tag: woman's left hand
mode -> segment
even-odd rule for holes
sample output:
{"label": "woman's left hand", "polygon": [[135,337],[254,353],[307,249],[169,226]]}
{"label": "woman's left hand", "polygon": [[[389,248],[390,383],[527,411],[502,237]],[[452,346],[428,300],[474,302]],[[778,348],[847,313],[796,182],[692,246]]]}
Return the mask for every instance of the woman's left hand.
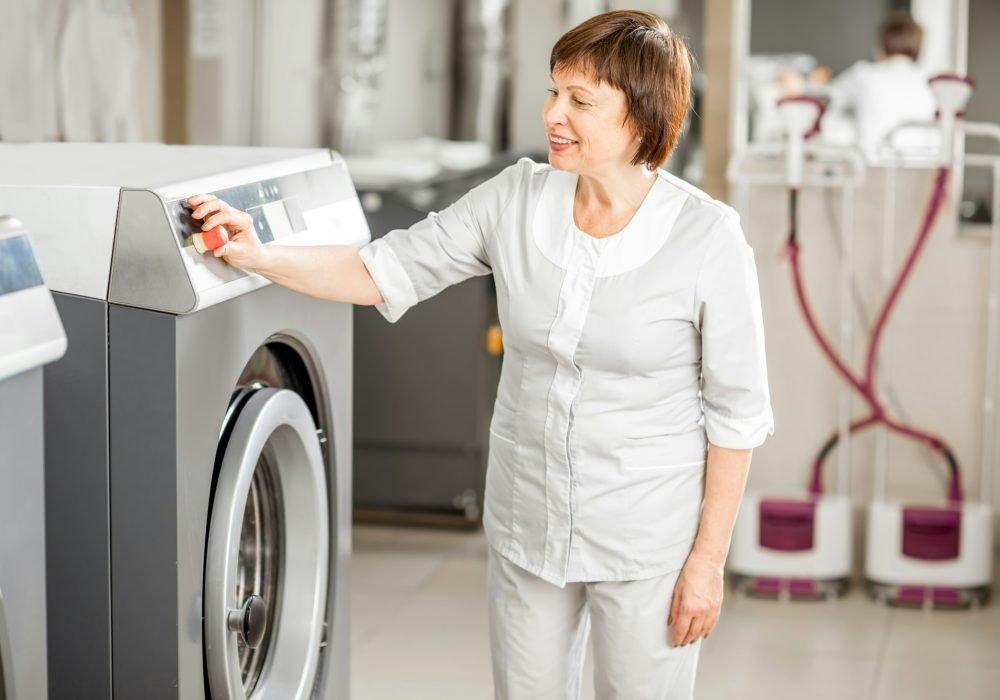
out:
{"label": "woman's left hand", "polygon": [[676,647],[686,645],[708,636],[717,623],[720,615],[723,598],[723,566],[709,558],[692,553],[681,571],[675,587],[667,625],[673,630],[670,636],[671,645]]}

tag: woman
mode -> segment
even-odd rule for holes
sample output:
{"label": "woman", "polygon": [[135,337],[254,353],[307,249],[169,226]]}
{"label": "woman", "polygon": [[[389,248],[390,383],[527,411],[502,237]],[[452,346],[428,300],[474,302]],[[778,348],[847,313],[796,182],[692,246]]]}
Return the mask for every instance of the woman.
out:
{"label": "woman", "polygon": [[685,45],[657,16],[640,12],[609,12],[588,20],[559,39],[551,55],[552,90],[542,113],[549,139],[549,166],[521,160],[447,209],[404,231],[392,232],[360,250],[337,246],[308,249],[260,245],[248,216],[207,195],[189,200],[205,229],[225,224],[233,239],[215,255],[293,289],[322,298],[376,306],[392,322],[423,299],[473,275],[494,274],[505,344],[502,375],[492,423],[484,524],[490,546],[488,582],[494,679],[498,698],[576,698],[588,629],[593,628],[596,694],[601,698],[691,698],[699,643],[717,624],[723,595],[723,567],[752,452],[772,429],[754,259],[731,209],[658,169],[675,147],[690,98],[690,55]]}

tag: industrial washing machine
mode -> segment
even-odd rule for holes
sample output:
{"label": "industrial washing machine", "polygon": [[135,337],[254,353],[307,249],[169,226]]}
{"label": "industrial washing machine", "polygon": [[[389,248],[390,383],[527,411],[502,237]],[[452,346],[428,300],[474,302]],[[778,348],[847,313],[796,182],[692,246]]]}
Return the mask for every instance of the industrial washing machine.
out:
{"label": "industrial washing machine", "polygon": [[61,357],[66,350],[66,338],[51,295],[44,285],[29,238],[19,220],[0,215],[0,700],[34,700],[47,698],[45,610],[45,524],[44,519],[42,366]]}
{"label": "industrial washing machine", "polygon": [[35,237],[38,257],[66,327],[70,351],[45,372],[49,682],[51,698],[290,699],[348,697],[352,308],[298,295],[194,251],[187,197],[208,191],[253,215],[261,240],[292,244],[365,244],[370,236],[352,184],[340,157],[325,150],[187,147],[146,144],[34,144],[0,146],[0,207],[14,203]]}

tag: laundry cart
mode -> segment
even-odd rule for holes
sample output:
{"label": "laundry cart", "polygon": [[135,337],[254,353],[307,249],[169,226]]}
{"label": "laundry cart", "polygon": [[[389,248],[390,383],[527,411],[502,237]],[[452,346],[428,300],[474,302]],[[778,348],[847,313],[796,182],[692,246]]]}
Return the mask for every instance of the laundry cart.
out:
{"label": "laundry cart", "polygon": [[197,229],[184,202],[195,193],[209,192],[250,213],[265,243],[363,245],[370,236],[344,162],[326,150],[57,143],[0,146],[0,207],[16,207],[35,238],[37,256],[66,328],[70,350],[45,371],[46,523],[50,697],[54,699],[307,700],[350,697],[348,679],[351,456],[351,308],[291,292],[196,251],[190,238]]}
{"label": "laundry cart", "polygon": [[66,339],[52,296],[43,283],[27,232],[17,219],[0,215],[0,700],[36,700],[48,697],[46,652],[45,553],[42,365],[57,360],[66,350]]}
{"label": "laundry cart", "polygon": [[[468,525],[480,522],[483,502],[489,425],[499,377],[501,345],[496,306],[496,295],[492,276],[469,279],[412,308],[396,324],[389,324],[374,308],[355,309],[355,460],[354,501],[357,518]],[[461,196],[517,160],[506,155],[476,169],[459,173],[446,171],[425,180],[384,186],[369,179],[357,185],[373,237],[377,238],[395,229],[405,228],[457,201]]]}

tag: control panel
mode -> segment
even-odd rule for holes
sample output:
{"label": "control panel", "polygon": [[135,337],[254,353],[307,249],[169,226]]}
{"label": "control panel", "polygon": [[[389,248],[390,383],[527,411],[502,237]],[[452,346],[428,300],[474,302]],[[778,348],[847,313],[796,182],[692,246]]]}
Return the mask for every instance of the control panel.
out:
{"label": "control panel", "polygon": [[270,283],[265,279],[232,266],[210,253],[199,253],[193,242],[193,235],[201,231],[202,222],[194,220],[187,200],[195,194],[210,193],[251,216],[258,236],[265,245],[348,245],[359,247],[371,240],[366,219],[344,162],[324,151],[323,157],[307,162],[265,164],[251,171],[156,188],[123,190],[116,234],[109,298],[111,302],[174,313],[190,313]]}

